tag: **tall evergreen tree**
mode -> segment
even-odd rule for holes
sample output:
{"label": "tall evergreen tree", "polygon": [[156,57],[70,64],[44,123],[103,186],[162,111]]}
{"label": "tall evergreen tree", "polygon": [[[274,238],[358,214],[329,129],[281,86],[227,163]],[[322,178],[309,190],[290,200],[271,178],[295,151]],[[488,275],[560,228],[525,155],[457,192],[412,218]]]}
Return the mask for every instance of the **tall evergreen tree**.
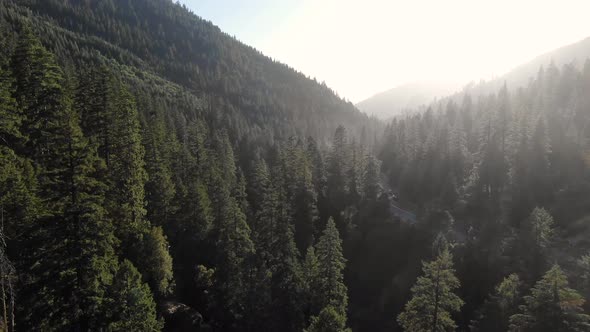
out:
{"label": "tall evergreen tree", "polygon": [[212,181],[212,200],[214,220],[213,235],[216,250],[215,265],[215,279],[216,301],[220,312],[216,313],[217,323],[226,328],[235,328],[244,322],[246,310],[245,306],[247,294],[246,274],[251,256],[255,254],[255,248],[250,237],[251,231],[247,223],[245,214],[236,198],[231,194],[236,185],[237,178],[233,152],[228,140],[227,135],[223,135],[220,140],[221,146],[215,161],[217,167],[213,170]]}
{"label": "tall evergreen tree", "polygon": [[[145,195],[148,220],[155,224],[168,227],[168,223],[176,212],[177,208],[173,201],[177,193],[177,189],[173,181],[172,172],[169,161],[170,155],[166,153],[166,129],[160,112],[154,111],[145,122],[143,129],[143,143],[145,150],[145,167],[148,178],[145,185]],[[190,213],[184,210],[178,214],[185,216]],[[187,191],[198,190],[193,184]],[[188,202],[183,202],[182,207],[189,206]],[[194,195],[189,197],[194,200]],[[195,218],[191,215],[190,219]]]}
{"label": "tall evergreen tree", "polygon": [[583,313],[582,305],[584,304],[585,300],[578,292],[570,288],[568,284],[567,277],[558,265],[554,265],[532,289],[530,295],[524,297],[525,304],[520,307],[521,313],[510,316],[510,331],[533,331],[537,332],[552,331],[558,332],[565,331],[590,331],[590,316]]}
{"label": "tall evergreen tree", "polygon": [[515,274],[511,274],[502,280],[502,282],[496,286],[494,292],[484,304],[478,318],[471,327],[473,331],[507,331],[509,327],[509,320],[511,316],[517,313],[519,303],[521,299],[520,290],[522,286],[519,277]]}
{"label": "tall evergreen tree", "polygon": [[346,130],[343,126],[339,126],[335,132],[331,150],[328,156],[326,167],[327,181],[326,179],[327,197],[329,198],[331,206],[331,215],[339,221],[340,214],[346,206],[347,200],[347,177],[349,169],[349,157],[348,140]]}
{"label": "tall evergreen tree", "polygon": [[[25,261],[31,274],[29,281],[23,288],[23,294],[27,294],[28,303],[23,303],[23,326],[33,329],[97,329],[106,324],[104,318],[106,307],[105,295],[113,277],[114,246],[116,242],[111,224],[103,208],[105,185],[99,178],[103,165],[96,155],[96,149],[82,136],[78,114],[73,110],[64,86],[62,71],[56,64],[53,58],[30,33],[25,32],[19,43],[20,57],[15,55],[13,65],[23,76],[16,80],[15,91],[21,107],[27,111],[27,119],[23,122],[21,130],[36,147],[27,149],[31,157],[39,166],[39,192],[43,200],[46,213],[28,236],[37,244]],[[46,303],[56,303],[48,311]]]}
{"label": "tall evergreen tree", "polygon": [[112,307],[110,308],[111,322],[108,326],[108,330],[117,331],[160,331],[163,326],[163,322],[156,317],[156,305],[152,297],[148,286],[143,282],[140,274],[130,261],[124,260],[119,267],[112,286],[111,295],[113,299]]}
{"label": "tall evergreen tree", "polygon": [[345,267],[346,261],[342,253],[342,242],[335,224],[334,219],[329,219],[325,229],[316,246],[316,250],[318,262],[319,279],[317,283],[318,289],[315,291],[318,298],[318,304],[320,308],[331,306],[341,314],[345,314],[347,309],[348,301],[347,288],[343,280],[343,271]]}
{"label": "tall evergreen tree", "polygon": [[317,317],[312,317],[311,322],[308,328],[303,331],[305,332],[349,332],[352,330],[346,327],[346,317],[334,307],[330,306],[324,308]]}
{"label": "tall evergreen tree", "polygon": [[434,261],[423,264],[423,276],[419,277],[416,283],[411,290],[413,295],[409,302],[405,305],[404,311],[398,316],[398,322],[405,331],[414,331],[418,332],[427,331],[435,332],[455,329],[457,325],[451,317],[452,313],[457,312],[464,303],[454,292],[460,284],[454,273],[452,257],[448,249],[444,249]]}
{"label": "tall evergreen tree", "polygon": [[149,233],[145,236],[144,243],[144,252],[147,253],[146,257],[143,261],[146,266],[144,276],[148,281],[149,284],[153,287],[154,293],[163,296],[171,294],[173,286],[172,258],[168,252],[168,243],[161,227],[156,226],[151,229]]}

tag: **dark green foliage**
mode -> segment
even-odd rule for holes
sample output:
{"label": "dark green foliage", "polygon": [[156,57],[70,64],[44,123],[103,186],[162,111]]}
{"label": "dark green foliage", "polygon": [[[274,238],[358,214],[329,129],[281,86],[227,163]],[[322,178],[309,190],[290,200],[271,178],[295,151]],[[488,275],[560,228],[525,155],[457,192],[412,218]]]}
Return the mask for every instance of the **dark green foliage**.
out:
{"label": "dark green foliage", "polygon": [[342,242],[333,219],[329,219],[325,229],[316,246],[317,259],[319,264],[317,276],[320,279],[315,282],[318,288],[315,291],[317,295],[319,307],[323,308],[330,306],[342,314],[346,312],[348,301],[347,288],[343,281],[343,271],[346,261],[342,253]]}
{"label": "dark green foliage", "polygon": [[155,293],[162,296],[168,295],[172,292],[173,284],[172,258],[168,251],[168,241],[164,235],[161,227],[153,227],[148,234],[145,235],[142,253],[146,259],[142,259],[142,263],[146,265],[144,276]]}
{"label": "dark green foliage", "polygon": [[119,267],[112,286],[111,294],[114,300],[111,308],[112,322],[108,325],[108,329],[114,331],[160,331],[164,323],[156,318],[156,305],[151,295],[150,289],[142,280],[141,275],[129,260],[124,260]]}
{"label": "dark green foliage", "polygon": [[460,285],[459,281],[454,274],[452,256],[446,248],[431,262],[423,263],[423,276],[419,277],[416,283],[412,288],[413,298],[406,304],[405,309],[398,317],[398,321],[405,331],[414,331],[418,332],[427,331],[438,331],[453,330],[457,326],[451,315],[459,310],[464,303],[454,292]]}
{"label": "dark green foliage", "polygon": [[[33,89],[32,96],[40,89],[44,98],[20,103],[22,108],[34,106],[45,113],[36,117],[27,117],[27,121],[23,121],[22,130],[40,149],[30,156],[39,166],[39,194],[43,196],[43,206],[47,214],[40,217],[28,236],[41,245],[26,255],[25,265],[32,275],[23,291],[31,292],[29,311],[36,317],[26,321],[25,326],[50,330],[66,328],[96,328],[106,324],[103,319],[107,304],[103,299],[108,287],[112,281],[115,240],[112,227],[103,208],[104,184],[97,178],[104,166],[96,156],[96,150],[84,138],[78,124],[78,115],[71,107],[64,89],[61,71],[53,62],[50,54],[38,59],[25,53],[24,58],[19,58],[20,62],[38,61],[39,72],[28,78],[26,83],[16,85],[16,91],[26,97],[25,89]],[[41,47],[28,35],[24,35],[19,46],[23,49]],[[51,308],[52,314],[44,313],[47,309],[44,303],[57,303]],[[43,49],[34,51],[43,55]]]}
{"label": "dark green foliage", "polygon": [[[559,262],[570,275],[579,275],[580,267],[574,266],[571,257],[578,257],[587,252],[587,198],[590,191],[588,172],[588,131],[574,122],[583,121],[587,126],[588,98],[584,92],[588,85],[588,67],[571,64],[561,68],[551,65],[530,80],[530,84],[518,89],[502,85],[495,91],[482,93],[479,86],[469,87],[463,92],[432,104],[422,113],[397,118],[390,123],[378,147],[378,155],[388,183],[383,187],[391,190],[399,198],[395,205],[418,213],[417,230],[432,239],[440,232],[445,235],[454,252],[457,274],[462,286],[457,292],[466,302],[455,319],[459,329],[468,329],[470,325],[485,330],[504,330],[508,320],[499,318],[494,289],[506,275],[517,272],[522,282],[522,293],[539,279],[552,263]],[[403,265],[409,260],[403,259],[400,267],[393,271],[393,285],[381,288],[391,292],[391,299],[397,304],[408,284],[408,274],[415,275],[413,264]],[[410,245],[415,254],[424,248],[423,243]],[[350,286],[352,303],[356,302],[356,287]],[[377,217],[359,218],[358,224]],[[350,266],[357,265],[357,259],[350,258]],[[387,261],[385,254],[378,262]],[[501,327],[488,323],[496,321]],[[393,253],[387,258],[399,256]]]}
{"label": "dark green foliage", "polygon": [[484,304],[478,318],[471,327],[473,331],[507,331],[509,327],[509,318],[516,313],[518,309],[518,305],[521,300],[521,289],[522,285],[519,277],[515,274],[511,274],[502,280],[500,284],[496,286],[494,292]]}
{"label": "dark green foliage", "polygon": [[[127,66],[126,71],[135,74],[137,68],[140,76],[157,75],[194,93],[210,95],[210,105],[240,125],[244,130],[263,137],[268,137],[266,131],[277,137],[287,138],[293,135],[311,135],[322,140],[327,139],[340,123],[345,125],[359,136],[362,124],[371,129],[382,125],[356,110],[353,104],[340,99],[329,87],[263,55],[258,51],[239,42],[211,23],[191,13],[180,5],[164,0],[142,0],[138,3],[120,3],[104,0],[91,7],[83,1],[72,2],[28,0],[17,4],[3,4],[4,10],[21,15],[27,10],[44,15],[30,15],[35,27],[42,27],[44,40],[58,56],[66,62],[80,66],[105,62],[105,58]],[[64,33],[62,28],[74,33]]]}
{"label": "dark green foliage", "polygon": [[576,291],[569,288],[567,278],[561,269],[558,265],[554,265],[531,290],[531,295],[523,297],[525,304],[521,306],[521,313],[510,316],[510,331],[533,331],[537,332],[552,331],[590,331],[590,316],[583,313],[582,306],[586,300]]}
{"label": "dark green foliage", "polygon": [[303,331],[308,332],[350,332],[350,328],[346,328],[346,321],[345,317],[334,308],[329,306],[324,308],[317,317],[312,317],[310,326]]}
{"label": "dark green foliage", "polygon": [[[556,261],[564,267],[584,296],[589,294],[587,225],[590,188],[588,169],[590,60],[583,68],[550,66],[519,91],[504,86],[488,96],[473,90],[435,102],[423,112],[394,119],[381,137],[381,124],[365,117],[327,88],[223,34],[217,28],[168,0],[94,1],[0,1],[0,204],[0,211],[6,243],[0,256],[4,323],[14,308],[17,330],[160,330],[167,302],[180,303],[196,315],[194,326],[231,331],[347,331],[347,324],[357,331],[477,329],[483,331],[506,330],[510,323],[524,330],[534,330],[542,319],[558,318],[539,327],[586,330],[583,300],[563,282],[565,275],[552,270],[523,301],[521,296]],[[420,261],[434,253],[440,257],[424,266],[424,275],[411,287],[420,272]],[[549,295],[549,280],[556,281],[560,306]],[[456,275],[448,249],[454,251]],[[439,288],[445,297],[431,296]],[[575,265],[571,258],[583,256]]]}

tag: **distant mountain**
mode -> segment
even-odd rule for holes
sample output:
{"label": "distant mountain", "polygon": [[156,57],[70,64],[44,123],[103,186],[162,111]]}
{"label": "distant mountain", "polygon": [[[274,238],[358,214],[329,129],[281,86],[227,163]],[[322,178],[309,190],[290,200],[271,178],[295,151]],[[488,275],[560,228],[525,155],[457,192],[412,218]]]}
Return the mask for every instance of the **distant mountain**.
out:
{"label": "distant mountain", "polygon": [[590,36],[576,43],[564,46],[536,57],[530,61],[520,65],[502,76],[488,81],[474,82],[468,84],[463,87],[459,85],[439,82],[416,82],[402,85],[377,94],[356,104],[358,109],[370,115],[385,119],[404,113],[404,111],[415,110],[421,106],[431,104],[435,99],[444,100],[450,98],[456,101],[462,100],[464,94],[468,93],[473,97],[496,92],[502,85],[507,84],[508,89],[512,90],[525,87],[532,78],[536,77],[540,69],[554,65],[558,68],[569,63],[580,70],[590,55]]}
{"label": "distant mountain", "polygon": [[527,63],[521,64],[502,76],[488,81],[484,81],[477,83],[473,82],[465,86],[462,91],[449,97],[456,101],[461,100],[466,93],[474,97],[497,92],[505,83],[509,90],[514,90],[522,87],[526,87],[532,79],[536,78],[542,68],[544,71],[550,67],[560,68],[566,65],[571,65],[577,69],[582,69],[588,58],[590,58],[590,36],[578,42],[564,46],[536,57]]}
{"label": "distant mountain", "polygon": [[431,102],[438,97],[444,97],[459,90],[460,86],[456,83],[434,82],[416,82],[404,84],[383,92],[377,94],[356,104],[358,109],[368,114],[382,119],[386,119],[404,112],[404,110],[415,109],[420,106]]}

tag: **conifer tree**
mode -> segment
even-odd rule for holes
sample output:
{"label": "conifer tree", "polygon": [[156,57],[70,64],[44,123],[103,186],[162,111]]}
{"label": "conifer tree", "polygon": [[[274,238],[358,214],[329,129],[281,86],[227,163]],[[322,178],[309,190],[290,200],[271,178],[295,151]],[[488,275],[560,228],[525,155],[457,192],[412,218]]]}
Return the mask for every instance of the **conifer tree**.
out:
{"label": "conifer tree", "polygon": [[136,106],[133,97],[125,87],[121,86],[115,98],[115,109],[110,122],[112,134],[109,160],[108,165],[110,178],[112,182],[110,196],[114,205],[111,210],[116,212],[112,215],[125,241],[136,232],[148,230],[145,218],[145,196],[144,189],[147,176],[144,167],[144,149],[141,143],[140,125]]}
{"label": "conifer tree", "polygon": [[[28,235],[36,247],[23,259],[32,276],[22,289],[29,303],[23,304],[26,329],[98,329],[107,323],[103,319],[106,308],[105,294],[112,280],[115,259],[114,246],[116,242],[111,224],[103,207],[105,184],[99,179],[104,165],[97,157],[95,148],[83,137],[79,124],[79,116],[72,108],[64,83],[62,71],[56,64],[52,55],[46,52],[37,40],[29,33],[25,32],[19,43],[19,53],[22,57],[14,56],[13,65],[23,75],[16,80],[15,91],[20,107],[27,111],[27,118],[22,124],[21,130],[36,147],[29,146],[26,150],[39,167],[39,194],[43,200],[45,212],[34,229]],[[56,303],[47,312],[46,303]]]}
{"label": "conifer tree", "polygon": [[142,280],[141,275],[129,260],[124,260],[120,265],[116,274],[111,291],[112,301],[111,314],[110,318],[111,322],[108,326],[108,329],[114,331],[135,331],[139,332],[148,331],[160,331],[163,326],[163,322],[156,317],[156,305],[152,297],[148,286]]}
{"label": "conifer tree", "polygon": [[435,260],[427,263],[423,263],[423,276],[419,277],[416,283],[411,290],[413,295],[409,302],[405,305],[404,311],[398,316],[398,322],[405,331],[420,332],[430,332],[452,330],[456,328],[456,324],[451,317],[453,313],[458,311],[463,304],[463,302],[453,291],[459,287],[459,281],[455,276],[453,267],[452,256],[448,249],[444,249]]}
{"label": "conifer tree", "polygon": [[321,310],[320,314],[316,317],[311,317],[311,322],[308,328],[303,331],[305,332],[348,332],[352,331],[348,328],[346,328],[346,317],[334,307],[328,306]]}
{"label": "conifer tree", "polygon": [[28,26],[23,26],[17,45],[11,60],[13,95],[16,102],[21,124],[20,132],[25,138],[26,144],[20,148],[19,154],[27,157],[36,163],[46,163],[45,157],[51,148],[51,140],[57,135],[56,131],[60,128],[54,125],[61,119],[57,119],[62,111],[64,100],[63,73],[56,63],[53,55],[48,52],[41,44],[38,38],[33,34]]}
{"label": "conifer tree", "polygon": [[510,331],[537,332],[586,331],[590,331],[590,316],[584,313],[582,307],[585,301],[584,299],[576,290],[569,288],[567,277],[558,265],[554,265],[550,270],[546,272],[542,279],[535,284],[531,291],[531,295],[523,297],[525,304],[520,307],[521,313],[510,316]]}
{"label": "conifer tree", "polygon": [[14,150],[14,146],[22,137],[20,130],[20,126],[22,119],[22,114],[17,114],[16,102],[12,95],[12,87],[10,83],[10,75],[0,67],[0,146],[5,146]]}
{"label": "conifer tree", "polygon": [[348,142],[346,130],[343,126],[339,126],[335,132],[331,150],[328,156],[326,167],[327,180],[326,181],[327,195],[332,206],[332,216],[339,216],[341,211],[346,207],[347,182],[349,156]]}
{"label": "conifer tree", "polygon": [[319,289],[320,276],[319,263],[317,256],[316,256],[314,247],[310,246],[307,251],[302,266],[302,272],[304,283],[304,294],[303,298],[305,306],[304,310],[307,317],[312,313],[316,313],[320,311],[318,296],[315,290]]}
{"label": "conifer tree", "polygon": [[520,289],[522,285],[518,275],[512,274],[502,280],[502,282],[496,286],[494,292],[484,304],[478,318],[471,327],[473,331],[486,331],[490,332],[497,331],[507,331],[509,326],[509,320],[511,316],[517,312],[519,303],[521,299]]}
{"label": "conifer tree", "polygon": [[342,242],[333,219],[330,218],[323,233],[318,242],[315,250],[317,255],[319,278],[316,291],[318,299],[318,306],[321,308],[331,306],[340,313],[344,315],[347,309],[348,299],[347,288],[343,280],[343,271],[346,261],[342,253]]}
{"label": "conifer tree", "polygon": [[368,156],[365,168],[363,174],[363,200],[370,202],[376,202],[381,192],[381,188],[379,182],[379,167],[378,162],[373,156]]}
{"label": "conifer tree", "polygon": [[216,302],[220,311],[216,313],[217,322],[226,328],[235,327],[239,324],[244,322],[246,309],[244,305],[248,292],[246,288],[246,274],[251,256],[255,254],[255,248],[250,237],[251,231],[246,221],[246,216],[239,203],[232,194],[232,189],[236,188],[237,178],[233,152],[226,134],[217,140],[221,145],[221,149],[216,151],[215,167],[213,171],[211,184],[214,221],[212,235],[216,251],[215,256],[215,278]]}
{"label": "conifer tree", "polygon": [[273,310],[276,321],[276,328],[280,330],[299,331],[303,328],[303,316],[302,299],[304,282],[299,261],[299,252],[295,244],[292,226],[288,218],[282,218],[278,220],[276,230],[277,237],[271,248],[273,255],[273,260],[268,264],[272,275],[271,280],[271,290],[273,297]]}
{"label": "conifer tree", "polygon": [[531,213],[526,223],[527,229],[527,233],[531,244],[536,247],[540,250],[544,250],[549,246],[553,232],[553,217],[543,208],[536,207]]}
{"label": "conifer tree", "polygon": [[[166,154],[164,146],[166,144],[164,123],[159,114],[152,114],[147,121],[143,128],[143,144],[145,148],[145,167],[148,177],[145,186],[145,197],[147,205],[147,218],[154,224],[167,227],[170,220],[177,211],[173,203],[177,190],[172,178],[172,172],[170,168],[169,161],[170,156]],[[184,216],[189,212],[183,211],[178,213]],[[188,206],[188,202],[183,202],[182,207]],[[190,187],[187,191],[192,189],[196,190],[196,187]]]}
{"label": "conifer tree", "polygon": [[530,190],[535,204],[546,204],[546,203],[550,197],[551,188],[550,175],[550,168],[551,144],[548,136],[546,123],[543,118],[540,118],[536,124],[532,138],[529,164],[530,170]]}
{"label": "conifer tree", "polygon": [[314,188],[313,179],[313,172],[310,160],[309,160],[303,147],[303,143],[299,140],[291,140],[287,146],[282,157],[284,159],[283,165],[280,169],[280,173],[274,174],[274,182],[279,182],[284,184],[285,198],[288,202],[291,216],[294,224],[294,236],[296,245],[300,252],[304,252],[308,247],[314,243],[314,238],[316,231],[316,223],[318,219],[317,200],[317,195]]}
{"label": "conifer tree", "polygon": [[278,197],[272,186],[269,169],[264,159],[258,158],[253,167],[251,179],[250,192],[252,212],[253,214],[251,225],[252,231],[252,239],[256,247],[257,253],[262,259],[268,262],[274,254],[271,249],[276,241],[276,230]]}
{"label": "conifer tree", "polygon": [[172,258],[168,252],[168,243],[161,227],[156,226],[151,229],[149,233],[145,236],[144,243],[144,251],[146,254],[146,258],[142,261],[146,265],[144,277],[152,287],[155,293],[161,296],[169,295],[172,291],[173,283]]}
{"label": "conifer tree", "polygon": [[307,143],[306,154],[308,159],[310,160],[312,176],[313,181],[315,190],[319,197],[323,197],[325,195],[326,177],[323,159],[316,142],[312,137],[307,138]]}

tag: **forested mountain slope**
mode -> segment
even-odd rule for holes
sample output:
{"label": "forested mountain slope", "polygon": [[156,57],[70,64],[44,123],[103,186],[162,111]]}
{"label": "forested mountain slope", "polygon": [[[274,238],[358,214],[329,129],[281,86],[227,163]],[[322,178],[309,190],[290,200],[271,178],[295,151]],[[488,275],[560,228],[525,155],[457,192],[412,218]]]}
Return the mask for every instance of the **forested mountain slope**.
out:
{"label": "forested mountain slope", "polygon": [[[590,61],[582,67],[552,65],[536,71],[529,84],[514,90],[504,86],[488,93],[444,99],[424,112],[395,119],[380,136],[378,125],[323,87],[228,37],[213,26],[167,0],[107,1],[0,1],[0,296],[1,328],[10,331],[401,331],[589,331],[590,261],[590,175],[589,171],[590,131]],[[416,223],[402,222],[390,213],[394,204],[417,215]]]}
{"label": "forested mountain slope", "polygon": [[589,37],[578,42],[568,45],[559,48],[540,55],[529,61],[515,67],[507,73],[489,81],[473,82],[465,86],[461,92],[450,96],[457,102],[460,102],[465,94],[469,94],[473,98],[490,94],[501,89],[505,83],[509,90],[515,91],[520,88],[524,88],[528,86],[532,78],[536,77],[541,68],[546,69],[551,66],[559,68],[566,65],[571,65],[578,70],[582,70],[587,59],[590,58],[590,37]]}
{"label": "forested mountain slope", "polygon": [[467,93],[473,98],[494,93],[500,89],[505,83],[509,90],[513,91],[527,86],[532,78],[536,76],[540,68],[546,68],[551,65],[558,67],[569,64],[581,71],[586,59],[590,57],[590,37],[573,44],[564,46],[538,56],[531,60],[514,68],[507,73],[496,78],[485,81],[462,82],[463,84],[420,82],[405,84],[377,94],[358,103],[357,107],[362,111],[386,120],[404,113],[403,112],[422,110],[438,100],[450,98],[459,103]]}
{"label": "forested mountain slope", "polygon": [[390,220],[379,187],[379,166],[371,151],[380,124],[366,117],[327,88],[239,43],[171,1],[0,1],[0,213],[2,224],[0,255],[2,326],[12,331],[155,331],[159,330],[276,331],[318,330],[326,323],[346,329],[349,297],[343,274],[346,263],[343,239],[358,233],[361,215],[379,215],[380,224]]}
{"label": "forested mountain slope", "polygon": [[[585,301],[590,295],[587,277],[590,227],[590,171],[589,155],[590,147],[590,59],[581,68],[570,64],[559,67],[553,64],[538,70],[525,87],[512,91],[505,86],[490,94],[471,96],[468,92],[458,104],[451,98],[435,104],[424,112],[396,119],[388,127],[379,153],[383,169],[404,204],[418,211],[422,227],[430,232],[433,243],[433,261],[424,267],[423,275],[432,280],[438,277],[432,271],[444,269],[444,290],[456,290],[442,299],[427,298],[430,287],[420,278],[412,290],[414,296],[397,320],[408,331],[436,320],[427,307],[438,302],[451,320],[440,319],[437,324],[442,328],[457,326],[462,330],[481,331],[588,331],[590,319]],[[451,246],[452,257],[444,250]]]}
{"label": "forested mountain slope", "polygon": [[8,37],[26,19],[48,48],[57,55],[58,62],[73,69],[77,66],[101,63],[117,66],[130,79],[149,86],[154,79],[158,85],[168,85],[167,80],[182,88],[175,92],[194,95],[221,117],[232,118],[228,121],[239,133],[251,131],[258,135],[288,137],[294,134],[305,136],[311,135],[322,140],[329,137],[340,123],[359,135],[363,126],[372,127],[380,125],[356,110],[352,104],[344,101],[329,88],[308,78],[285,65],[272,60],[259,52],[224,33],[211,23],[201,19],[183,7],[166,0],[117,1],[108,0],[92,1],[31,0],[19,1],[2,1],[0,24]]}

